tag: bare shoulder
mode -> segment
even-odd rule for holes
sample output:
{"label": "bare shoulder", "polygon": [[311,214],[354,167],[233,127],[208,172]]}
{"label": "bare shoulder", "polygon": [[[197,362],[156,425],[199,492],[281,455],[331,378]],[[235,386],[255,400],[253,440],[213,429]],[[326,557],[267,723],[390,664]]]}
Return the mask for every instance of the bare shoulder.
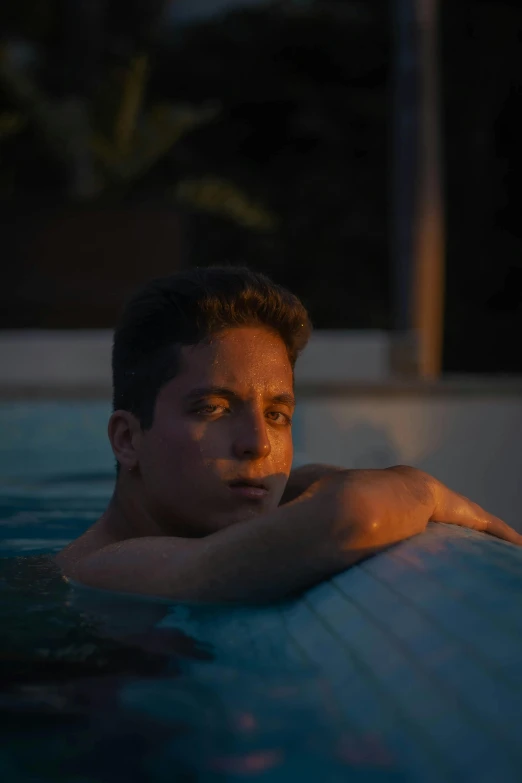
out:
{"label": "bare shoulder", "polygon": [[89,528],[79,537],[71,542],[54,557],[55,561],[67,577],[72,574],[68,573],[73,570],[76,564],[82,559],[98,551],[111,544],[115,543],[117,539],[109,533],[101,518]]}
{"label": "bare shoulder", "polygon": [[[59,554],[56,559],[65,576],[88,586],[102,589],[146,595],[173,597],[173,584],[179,584],[179,576],[193,574],[200,579],[199,570],[194,565],[201,547],[197,540],[179,538],[172,536],[148,536],[105,542],[94,534],[84,542],[80,538]],[[185,586],[189,599],[192,585],[188,579]],[[178,586],[177,595],[181,591]]]}

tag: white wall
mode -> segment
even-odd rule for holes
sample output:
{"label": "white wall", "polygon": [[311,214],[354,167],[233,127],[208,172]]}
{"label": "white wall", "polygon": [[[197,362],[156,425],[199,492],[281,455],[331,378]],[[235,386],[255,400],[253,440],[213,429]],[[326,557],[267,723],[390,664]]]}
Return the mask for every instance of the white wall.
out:
{"label": "white wall", "polygon": [[[0,330],[0,394],[14,396],[23,393],[44,393],[70,389],[74,394],[83,389],[88,393],[109,391],[111,384],[110,362],[111,358],[112,334],[111,330]],[[296,378],[298,382],[343,382],[357,380],[384,382],[389,376],[389,335],[380,331],[349,331],[329,330],[315,332],[297,365]]]}
{"label": "white wall", "polygon": [[427,394],[422,391],[373,394],[371,389],[358,395],[353,392],[344,397],[321,396],[307,397],[301,402],[296,421],[295,432],[296,464],[308,461],[329,462],[355,468],[366,467],[374,468],[400,464],[409,464],[429,472],[457,491],[471,498],[518,529],[522,532],[522,395],[517,393],[473,392],[458,393],[446,391],[442,388]]}

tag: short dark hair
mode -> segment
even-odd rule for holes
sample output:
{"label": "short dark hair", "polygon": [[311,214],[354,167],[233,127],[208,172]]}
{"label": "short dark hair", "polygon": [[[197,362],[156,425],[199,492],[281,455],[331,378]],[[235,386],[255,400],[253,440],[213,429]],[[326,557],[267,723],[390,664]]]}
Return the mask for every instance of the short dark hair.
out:
{"label": "short dark hair", "polygon": [[113,391],[113,409],[123,409],[134,413],[144,430],[152,425],[157,395],[164,384],[174,377],[179,370],[180,350],[183,345],[195,345],[223,329],[252,325],[264,325],[279,335],[285,344],[292,369],[300,352],[308,341],[312,328],[306,308],[296,296],[261,273],[242,267],[208,267],[192,269],[150,281],[130,299],[115,330],[112,357]]}

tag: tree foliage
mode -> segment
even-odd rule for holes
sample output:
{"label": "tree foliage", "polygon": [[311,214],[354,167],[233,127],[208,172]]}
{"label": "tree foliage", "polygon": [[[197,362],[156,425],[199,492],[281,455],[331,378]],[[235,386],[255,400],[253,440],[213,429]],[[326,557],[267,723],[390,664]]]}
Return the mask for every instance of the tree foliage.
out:
{"label": "tree foliage", "polygon": [[181,29],[167,27],[164,3],[54,2],[42,2],[32,19],[27,0],[23,14],[8,0],[11,37],[31,42],[37,60],[20,69],[10,54],[13,45],[4,40],[1,74],[4,125],[12,129],[0,141],[2,193],[11,201],[24,200],[26,193],[42,187],[56,199],[158,199],[177,207],[185,216],[189,263],[250,263],[296,288],[310,306],[315,321],[323,326],[386,326],[388,322],[388,274],[387,181],[390,38],[388,2],[279,4],[234,11],[220,18]]}

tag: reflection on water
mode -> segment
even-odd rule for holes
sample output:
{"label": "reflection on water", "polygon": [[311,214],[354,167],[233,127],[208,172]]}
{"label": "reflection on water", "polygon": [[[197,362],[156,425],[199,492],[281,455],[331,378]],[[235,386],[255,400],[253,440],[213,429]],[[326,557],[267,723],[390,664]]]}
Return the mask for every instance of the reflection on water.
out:
{"label": "reflection on water", "polygon": [[113,480],[103,476],[4,485],[0,487],[0,626],[3,630],[0,657],[0,724],[0,779],[20,783],[117,783],[261,779],[275,781],[346,780],[347,766],[355,776],[377,775],[377,780],[396,780],[390,755],[379,755],[361,732],[348,731],[328,684],[281,632],[277,613],[256,610],[170,605],[168,601],[118,595],[86,588],[76,589],[64,581],[50,556],[97,519],[110,495]]}
{"label": "reflection on water", "polygon": [[[17,781],[123,781],[222,780],[252,778],[319,780],[328,768],[331,780],[343,780],[347,764],[362,769],[353,748],[362,744],[352,737],[352,755],[327,685],[305,664],[280,673],[245,654],[257,649],[251,638],[240,635],[220,652],[185,631],[190,622],[203,629],[216,617],[211,607],[169,607],[163,602],[108,595],[98,591],[70,589],[48,555],[0,559],[2,645],[0,659],[1,779]],[[244,610],[223,612],[224,637],[244,625]],[[391,778],[390,762],[366,762],[364,766]],[[163,628],[157,619],[167,617],[169,621]]]}
{"label": "reflection on water", "polygon": [[[94,443],[104,428],[107,411],[86,407],[88,426],[81,426],[83,404],[64,407],[61,403],[30,410],[5,409],[0,491],[0,783],[155,783],[258,780],[267,783],[407,782],[446,783],[461,781],[518,783],[522,778],[521,720],[522,550],[458,528],[440,525],[388,552],[342,574],[287,605],[250,608],[198,607],[73,588],[63,580],[49,555],[80,534],[101,514],[113,490],[113,456]],[[58,477],[51,472],[72,468],[86,471]],[[56,448],[56,432],[63,433],[63,444]],[[28,472],[43,471],[29,480]]]}
{"label": "reflection on water", "polygon": [[[517,725],[520,644],[514,641],[519,623],[520,551],[455,532],[451,538],[441,525],[416,542],[406,542],[385,558],[376,558],[286,604],[259,607],[190,605],[75,586],[64,581],[51,556],[100,516],[112,489],[112,479],[92,477],[0,485],[0,782],[27,783],[107,783],[262,780],[271,783],[337,781],[446,783],[464,779],[518,783],[521,767]],[[474,610],[495,634],[484,635]],[[504,602],[508,590],[512,606]]]}

